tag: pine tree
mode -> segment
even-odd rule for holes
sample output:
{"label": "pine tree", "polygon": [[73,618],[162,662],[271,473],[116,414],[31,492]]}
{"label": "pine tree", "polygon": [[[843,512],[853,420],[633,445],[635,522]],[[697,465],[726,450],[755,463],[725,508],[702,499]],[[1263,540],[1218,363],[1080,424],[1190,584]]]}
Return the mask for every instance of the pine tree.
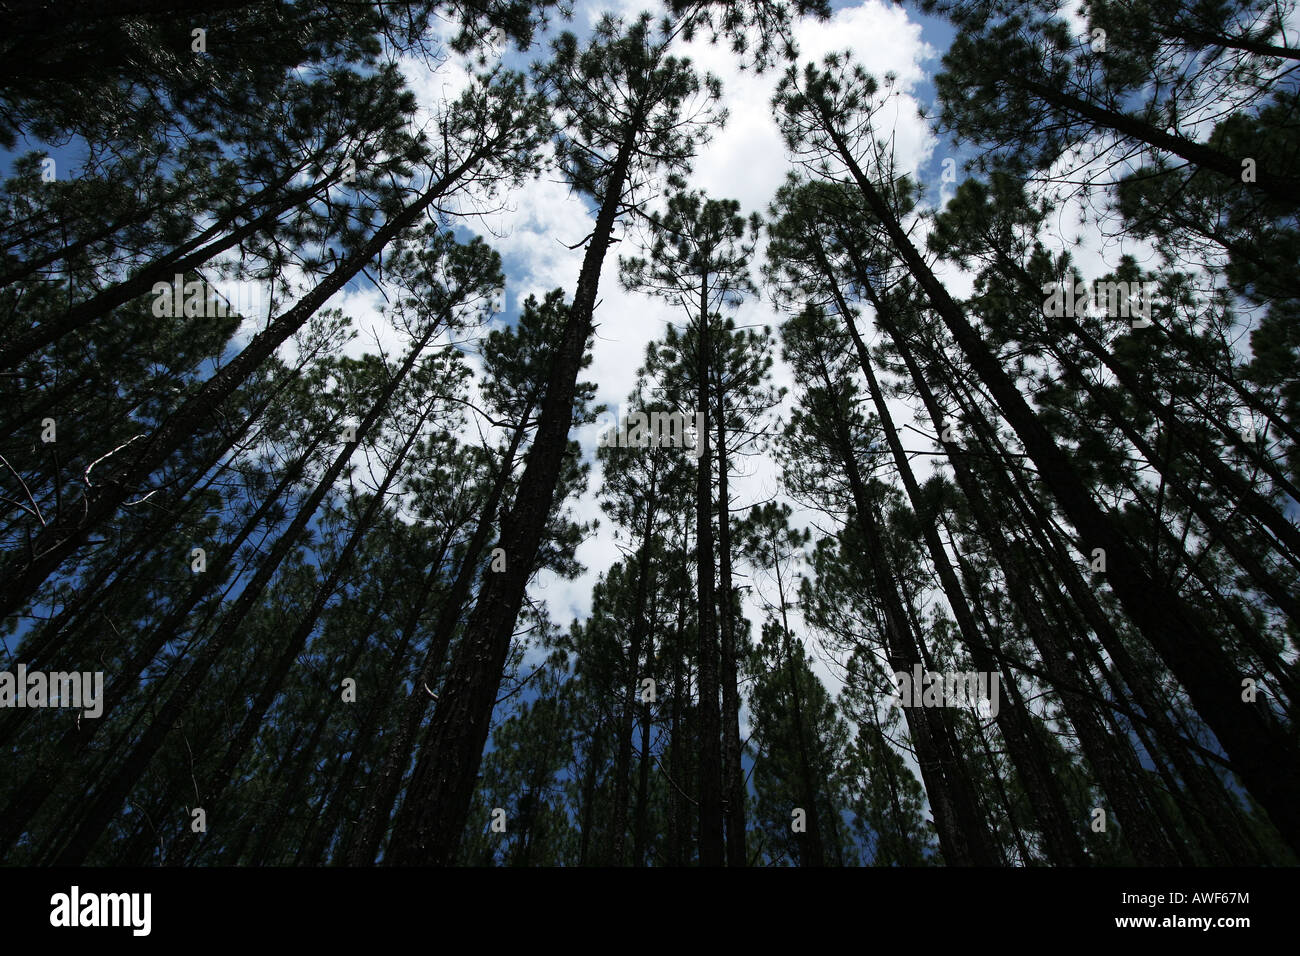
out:
{"label": "pine tree", "polygon": [[[667,54],[668,37],[655,38],[647,15],[626,28],[610,17],[601,21],[592,44],[581,52],[572,33],[557,39],[552,61],[538,70],[538,78],[564,116],[566,131],[557,143],[562,169],[576,187],[599,199],[599,208],[563,333],[559,336],[534,440],[513,504],[502,525],[501,545],[507,560],[506,570],[484,583],[420,757],[435,769],[433,779],[407,796],[408,820],[399,819],[388,863],[450,862],[458,844],[514,624],[555,498],[556,484],[566,449],[577,376],[587,357],[601,265],[616,222],[626,206],[634,204],[634,182],[659,168],[682,168],[707,133],[710,103],[720,95],[716,79],[702,83],[686,63]],[[687,104],[702,96],[693,113]]]}

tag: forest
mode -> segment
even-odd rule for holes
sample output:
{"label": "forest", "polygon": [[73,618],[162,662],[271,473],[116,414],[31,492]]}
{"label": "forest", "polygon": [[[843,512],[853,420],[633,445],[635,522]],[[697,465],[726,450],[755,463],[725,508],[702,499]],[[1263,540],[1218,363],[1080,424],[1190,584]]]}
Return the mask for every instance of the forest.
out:
{"label": "forest", "polygon": [[1275,0],[145,0],[0,0],[0,863],[10,866],[952,867],[1295,866],[1300,858],[1300,12]]}

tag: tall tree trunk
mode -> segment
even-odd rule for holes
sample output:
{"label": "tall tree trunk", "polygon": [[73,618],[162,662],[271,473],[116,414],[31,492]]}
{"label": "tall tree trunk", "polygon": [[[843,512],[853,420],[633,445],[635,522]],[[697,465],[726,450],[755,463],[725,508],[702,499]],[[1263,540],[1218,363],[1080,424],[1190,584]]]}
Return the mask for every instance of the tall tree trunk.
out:
{"label": "tall tree trunk", "polygon": [[275,196],[301,169],[295,168],[261,191],[258,196],[271,195],[275,200],[267,209],[251,218],[238,228],[224,232],[240,214],[251,213],[255,205],[251,199],[229,216],[140,269],[135,274],[100,291],[90,298],[73,306],[61,315],[17,336],[0,348],[0,369],[11,368],[68,333],[84,326],[150,291],[158,281],[170,282],[176,274],[188,275],[195,269],[271,225],[286,211],[307,202],[341,178],[342,168],[309,186]]}
{"label": "tall tree trunk", "polygon": [[730,528],[728,479],[729,467],[727,444],[725,395],[719,383],[717,409],[718,457],[718,527],[720,611],[723,756],[727,835],[727,865],[735,867],[747,866],[745,797],[746,791],[739,718],[740,704],[737,642],[732,574],[732,549]]}
{"label": "tall tree trunk", "polygon": [[836,146],[874,215],[885,226],[892,243],[994,399],[1083,540],[1086,549],[1101,547],[1108,557],[1108,581],[1117,598],[1181,683],[1229,756],[1244,784],[1265,808],[1288,844],[1300,851],[1300,747],[1253,709],[1242,705],[1240,676],[1197,612],[1182,601],[1164,582],[1151,578],[1130,542],[1090,497],[1076,470],[907,236],[887,202],[866,177],[836,133]]}
{"label": "tall tree trunk", "polygon": [[578,866],[585,866],[589,864],[594,833],[597,784],[600,769],[604,762],[605,731],[603,721],[595,727],[587,753],[586,769],[584,775],[582,787],[582,799],[579,816],[580,840]]}
{"label": "tall tree trunk", "polygon": [[[0,814],[0,852],[9,848],[60,782],[75,769],[75,753],[84,750],[125,698],[135,689],[141,675],[162,650],[175,639],[190,615],[212,588],[209,578],[200,578],[191,586],[186,595],[146,637],[105,690],[100,719],[80,721],[67,729],[53,747],[52,759],[38,766]],[[214,574],[221,564],[236,557],[239,550],[302,474],[325,436],[318,433],[288,468],[278,484],[243,525],[208,572]],[[198,627],[206,626],[207,618]]]}
{"label": "tall tree trunk", "polygon": [[295,865],[318,866],[330,841],[334,837],[346,805],[350,799],[354,782],[374,738],[375,733],[386,713],[393,709],[401,686],[401,679],[407,656],[418,629],[418,624],[442,575],[442,566],[454,532],[450,530],[442,538],[438,551],[431,563],[418,593],[401,623],[398,647],[384,673],[379,693],[373,694],[354,736],[349,757],[323,809],[311,822],[295,858]]}
{"label": "tall tree trunk", "polygon": [[[121,805],[193,695],[224,650],[234,639],[239,628],[287,555],[298,542],[311,519],[354,453],[354,447],[350,444],[341,450],[286,530],[277,540],[251,580],[242,591],[146,731],[113,775],[94,794],[80,825],[68,841],[58,859],[60,865],[77,865],[81,863]],[[356,433],[358,442],[364,440],[376,424],[436,331],[437,324],[431,323],[424,335],[409,351],[401,367],[390,378],[383,391],[358,427]]]}
{"label": "tall tree trunk", "polygon": [[[669,834],[669,862],[674,866],[686,866],[688,861],[687,849],[692,831],[688,802],[685,793],[689,787],[685,779],[686,765],[683,752],[684,742],[692,736],[687,729],[686,703],[689,698],[686,668],[683,658],[686,648],[687,601],[690,595],[687,581],[683,581],[678,594],[678,609],[672,649],[673,673],[672,695],[670,707],[669,769],[672,789]],[[681,541],[684,552],[689,550],[689,515],[684,511],[682,515]]]}
{"label": "tall tree trunk", "polygon": [[634,593],[627,669],[624,676],[622,713],[620,717],[618,747],[615,767],[613,817],[608,845],[607,864],[614,866],[625,866],[625,850],[630,782],[629,778],[641,648],[647,630],[646,607],[650,575],[654,525],[658,510],[656,488],[657,468],[652,468],[645,497],[642,502],[645,515],[636,567],[637,579]]}
{"label": "tall tree trunk", "polygon": [[[872,365],[870,355],[828,263],[819,252],[820,261],[851,336],[882,429],[909,500],[921,524],[927,549],[964,641],[977,667],[989,674],[999,669],[971,610],[938,533],[935,522],[926,518],[923,498]],[[1050,861],[1059,864],[1083,864],[1086,859],[1075,828],[1071,826],[1059,785],[1037,749],[1032,746],[1022,710],[1014,707],[999,709],[996,719],[1015,768],[1031,797]],[[878,297],[868,276],[861,275],[859,280],[874,306],[879,322],[887,329],[896,327],[883,301]],[[895,334],[894,345],[901,351],[908,346]],[[943,433],[943,421],[935,421],[936,431]],[[854,249],[855,266],[861,268]]]}
{"label": "tall tree trunk", "polygon": [[[403,710],[397,732],[389,743],[377,778],[368,790],[362,813],[346,851],[346,863],[353,866],[372,866],[383,841],[420,726],[428,710],[430,689],[442,667],[479,566],[479,561],[489,540],[499,505],[512,474],[519,447],[526,433],[532,406],[523,411],[482,508],[453,583],[442,603],[429,642],[425,657]],[[414,628],[417,620],[407,622]]]}
{"label": "tall tree trunk", "polygon": [[800,865],[806,867],[822,867],[826,865],[822,835],[817,782],[812,767],[802,697],[799,685],[799,674],[794,658],[788,618],[788,608],[780,566],[780,557],[773,546],[772,565],[776,577],[781,620],[783,662],[789,688],[791,707],[791,717],[795,732],[800,774],[800,795],[805,811],[805,830],[800,846]]}
{"label": "tall tree trunk", "polygon": [[443,196],[476,161],[472,156],[432,184],[420,198],[395,215],[355,252],[294,306],[253,337],[239,355],[226,364],[148,436],[139,450],[120,449],[95,488],[88,491],[83,510],[63,512],[34,538],[29,559],[9,562],[0,585],[0,618],[15,613],[64,560],[76,552],[94,528],[114,514],[132,493],[193,435],[205,431],[208,423],[219,414],[220,407],[290,336],[301,328],[326,302]]}
{"label": "tall tree trunk", "polygon": [[[250,854],[249,861],[254,865],[265,865],[290,817],[290,808],[296,803],[310,772],[316,765],[316,743],[318,739],[314,732],[312,744],[304,750],[285,789],[282,801],[283,812],[275,814],[263,827],[257,844]],[[314,810],[308,810],[301,831],[298,852],[293,860],[296,864],[319,826],[329,798],[336,791],[342,776],[331,772],[322,774],[319,799]],[[379,624],[379,611],[377,607],[371,612],[360,640],[355,641],[337,673],[350,674],[365,651],[368,639]],[[351,749],[354,758],[365,733],[365,722],[374,711],[382,710],[384,698],[381,693],[372,695],[367,712]],[[405,659],[406,645],[400,643],[385,676],[390,676]],[[240,860],[240,853],[231,853],[228,858],[233,866]],[[336,688],[328,686],[321,689],[325,695],[332,695]],[[390,685],[386,680],[381,686],[386,691]],[[335,759],[341,763],[342,749]],[[328,710],[323,716],[332,716]],[[332,788],[329,781],[336,781]]]}
{"label": "tall tree trunk", "polygon": [[501,541],[507,562],[505,571],[488,574],[450,667],[421,757],[431,770],[422,787],[410,789],[397,817],[386,863],[450,865],[455,859],[466,821],[516,620],[550,514],[566,453],[578,378],[592,326],[601,266],[623,201],[623,193],[643,117],[637,109],[607,180],[600,209],[583,261],[572,306],[555,353],[536,433],[512,508],[503,523]]}
{"label": "tall tree trunk", "polygon": [[[1197,166],[1220,173],[1232,181],[1241,182],[1242,169],[1241,158],[1229,155],[1217,149],[1167,132],[1128,114],[1104,108],[1067,93],[1062,89],[1017,76],[1013,82],[1053,106],[1106,130],[1113,130],[1134,140],[1180,157]],[[1255,186],[1275,199],[1293,207],[1300,203],[1300,182],[1291,177],[1279,175],[1266,168],[1258,168]]]}
{"label": "tall tree trunk", "polygon": [[[634,826],[634,840],[632,864],[638,867],[645,866],[648,840],[649,792],[649,775],[651,759],[652,702],[646,701],[642,706],[638,785]],[[646,668],[647,673],[655,672],[654,657],[654,631],[652,627],[647,635]]]}
{"label": "tall tree trunk", "polygon": [[[176,525],[200,500],[191,494],[207,474],[202,490],[208,490],[233,467],[233,461],[220,463],[225,448],[217,450],[189,474],[171,496],[182,503],[179,509],[159,507],[134,537],[121,562],[105,562],[89,581],[79,584],[77,600],[71,602],[36,634],[25,639],[15,662],[25,663],[29,669],[39,669],[71,643],[84,618],[103,609],[124,580],[129,580],[135,563],[154,547],[166,531]],[[232,447],[238,444],[272,403],[301,373],[305,360],[291,371],[238,425],[226,443]],[[6,741],[29,709],[15,708],[9,721],[0,720],[0,744]],[[216,466],[216,473],[208,474]]]}
{"label": "tall tree trunk", "polygon": [[[946,861],[953,865],[992,864],[993,860],[984,860],[970,842],[972,838],[982,844],[979,831],[986,828],[979,812],[955,765],[955,756],[945,745],[941,714],[934,708],[904,705],[902,709],[917,753],[918,761],[934,815],[942,852]],[[895,672],[912,673],[914,664],[923,664],[907,621],[908,616],[892,576],[884,566],[883,541],[875,516],[875,510],[853,452],[853,445],[843,419],[836,413],[834,424],[837,448],[854,503],[854,514],[866,549],[864,569],[872,581],[884,615],[884,636],[888,661]],[[832,391],[828,370],[823,367],[821,371],[828,392]]]}
{"label": "tall tree trunk", "polygon": [[[429,403],[408,433],[401,448],[390,463],[382,480],[330,570],[317,587],[310,605],[274,660],[271,671],[229,745],[221,761],[200,796],[208,809],[218,808],[235,772],[248,749],[252,745],[269,709],[279,695],[295,661],[305,649],[323,611],[338,589],[344,573],[349,570],[357,551],[382,511],[389,489],[397,478],[433,407]],[[194,843],[197,836],[189,829],[180,838],[182,842]]]}
{"label": "tall tree trunk", "polygon": [[700,865],[712,867],[724,864],[724,806],[721,736],[721,712],[719,708],[719,653],[714,580],[715,566],[712,508],[711,404],[708,381],[711,358],[708,277],[701,275],[700,312],[697,319],[696,396],[700,418],[700,453],[697,463],[696,496],[696,558],[699,634],[699,697],[698,714]]}

